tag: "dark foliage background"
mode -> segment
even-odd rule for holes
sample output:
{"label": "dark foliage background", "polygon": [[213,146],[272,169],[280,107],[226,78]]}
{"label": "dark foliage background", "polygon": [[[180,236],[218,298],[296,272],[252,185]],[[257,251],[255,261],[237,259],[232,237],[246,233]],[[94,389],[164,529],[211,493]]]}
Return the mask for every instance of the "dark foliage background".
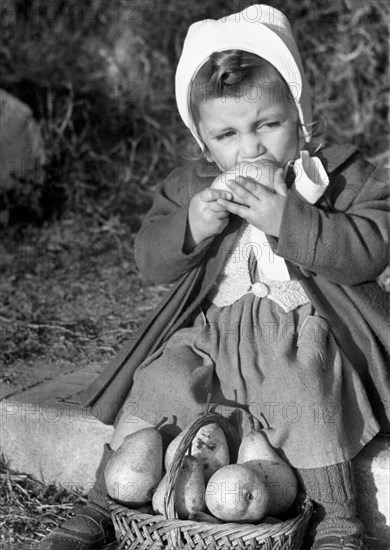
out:
{"label": "dark foliage background", "polygon": [[[174,75],[187,27],[194,21],[210,17],[215,19],[255,3],[247,0],[169,0],[165,2],[155,0],[75,1],[16,0],[1,3],[1,23],[0,74],[4,89],[14,93],[31,106],[42,126],[48,157],[45,183],[39,186],[21,184],[10,196],[2,197],[3,208],[8,208],[7,225],[37,223],[60,217],[66,212],[80,213],[100,222],[114,215],[134,229],[150,202],[150,191],[158,179],[166,175],[189,149],[189,139],[176,111],[174,96]],[[381,0],[269,0],[269,4],[284,11],[291,21],[302,55],[312,89],[315,112],[326,123],[326,138],[333,142],[351,142],[361,147],[364,154],[375,163],[385,165],[388,160],[388,1]]]}

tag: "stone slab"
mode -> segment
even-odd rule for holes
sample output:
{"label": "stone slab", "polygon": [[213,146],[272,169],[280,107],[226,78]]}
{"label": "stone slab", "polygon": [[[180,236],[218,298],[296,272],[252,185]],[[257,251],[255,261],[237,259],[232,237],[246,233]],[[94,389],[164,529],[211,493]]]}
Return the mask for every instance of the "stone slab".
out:
{"label": "stone slab", "polygon": [[114,428],[105,425],[73,405],[64,405],[45,403],[27,403],[7,400],[0,403],[1,435],[1,451],[12,468],[20,472],[26,472],[45,482],[57,482],[69,487],[79,487],[86,491],[94,480],[94,474],[99,463],[104,443],[109,441]]}
{"label": "stone slab", "polygon": [[10,392],[5,386],[0,391],[0,401],[7,400],[28,403],[50,403],[54,402],[58,399],[64,399],[85,388],[96,378],[101,371],[101,367],[97,365],[92,365],[85,368],[77,370],[77,371],[59,376],[57,378],[43,381],[31,386],[26,389],[20,388]]}
{"label": "stone slab", "polygon": [[373,548],[376,548],[375,541],[379,543],[383,541],[388,543],[387,550],[390,550],[390,436],[379,435],[370,442],[354,460],[356,486],[358,497],[358,510],[359,516],[363,519],[366,526],[368,539],[373,542]]}
{"label": "stone slab", "polygon": [[31,109],[23,102],[5,90],[0,89],[0,167],[1,171],[0,186],[2,190],[15,189],[18,180],[34,181],[42,183],[44,174],[42,168],[46,158],[43,139],[39,123],[34,119]]}
{"label": "stone slab", "polygon": [[98,369],[87,368],[51,381],[40,384],[26,391],[9,396],[0,403],[0,423],[1,437],[0,448],[12,468],[20,472],[26,472],[45,482],[57,482],[69,488],[79,488],[86,492],[93,482],[96,469],[101,458],[103,445],[110,441],[114,427],[103,424],[77,404],[59,402],[58,400],[68,397],[86,387],[98,375]]}

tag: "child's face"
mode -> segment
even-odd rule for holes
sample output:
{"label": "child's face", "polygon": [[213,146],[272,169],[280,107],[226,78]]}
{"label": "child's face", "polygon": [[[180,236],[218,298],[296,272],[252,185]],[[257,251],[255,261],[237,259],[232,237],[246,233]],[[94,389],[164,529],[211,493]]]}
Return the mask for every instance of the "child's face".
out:
{"label": "child's face", "polygon": [[298,113],[294,103],[287,98],[283,92],[280,85],[263,85],[256,80],[244,87],[244,93],[239,96],[207,99],[199,105],[199,131],[211,158],[223,171],[231,169],[239,162],[270,161],[276,162],[283,167],[290,160],[297,158],[299,149]]}

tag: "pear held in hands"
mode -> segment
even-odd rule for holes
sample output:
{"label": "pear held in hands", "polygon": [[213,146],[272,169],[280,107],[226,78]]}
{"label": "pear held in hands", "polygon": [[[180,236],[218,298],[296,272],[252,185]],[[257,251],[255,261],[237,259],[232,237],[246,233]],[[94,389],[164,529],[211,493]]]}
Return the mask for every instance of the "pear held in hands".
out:
{"label": "pear held in hands", "polygon": [[153,493],[162,477],[163,467],[163,446],[160,432],[154,427],[148,427],[128,435],[120,446],[111,457],[106,466],[104,474],[107,491],[110,497],[124,505],[136,507],[151,501]]}

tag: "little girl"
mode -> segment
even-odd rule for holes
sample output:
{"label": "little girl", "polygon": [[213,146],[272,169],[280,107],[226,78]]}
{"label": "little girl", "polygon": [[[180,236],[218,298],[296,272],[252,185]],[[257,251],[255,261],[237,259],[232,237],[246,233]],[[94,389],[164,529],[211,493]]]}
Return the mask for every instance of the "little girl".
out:
{"label": "little girl", "polygon": [[145,323],[135,343],[121,351],[107,370],[80,397],[104,423],[115,423],[116,428],[110,445],[106,445],[94,488],[89,492],[87,505],[42,541],[40,550],[55,550],[115,548],[114,535],[106,505],[103,472],[108,459],[130,431],[154,424],[167,415],[166,434],[175,435],[203,411],[208,397],[227,418],[240,418],[234,413],[245,407],[266,425],[269,442],[295,469],[304,490],[316,504],[311,527],[313,550],[362,549],[363,525],[356,515],[356,501],[351,460],[381,430],[390,429],[390,393],[387,340],[388,322],[388,296],[374,280],[387,266],[389,242],[389,186],[354,146],[326,146],[314,140],[309,88],[288,20],[276,9],[257,4],[227,18],[194,23],[188,31],[176,76],[176,94],[179,113],[202,150],[201,158],[173,171],[157,188],[153,205],[136,239],[136,259],[141,272],[156,283],[176,283],[164,301]]}

